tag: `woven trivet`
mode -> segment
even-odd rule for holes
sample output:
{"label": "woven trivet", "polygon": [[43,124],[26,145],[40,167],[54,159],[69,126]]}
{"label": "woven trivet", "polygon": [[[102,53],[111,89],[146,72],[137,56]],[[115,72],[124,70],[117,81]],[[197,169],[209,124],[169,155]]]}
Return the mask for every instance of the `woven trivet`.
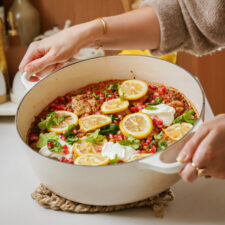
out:
{"label": "woven trivet", "polygon": [[89,205],[83,204],[68,200],[64,198],[59,196],[47,188],[44,184],[40,184],[40,186],[30,196],[39,203],[42,207],[55,210],[59,210],[76,213],[103,213],[123,210],[133,208],[148,207],[152,209],[156,217],[163,217],[165,212],[165,207],[168,206],[168,203],[174,200],[174,196],[171,190],[168,189],[155,196],[136,202],[127,204],[111,206],[99,206]]}

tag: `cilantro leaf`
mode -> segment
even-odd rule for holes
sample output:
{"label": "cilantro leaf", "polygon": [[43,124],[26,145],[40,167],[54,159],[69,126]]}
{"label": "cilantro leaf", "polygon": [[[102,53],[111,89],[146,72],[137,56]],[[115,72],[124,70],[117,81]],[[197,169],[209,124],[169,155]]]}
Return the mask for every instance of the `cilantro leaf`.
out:
{"label": "cilantro leaf", "polygon": [[121,145],[128,146],[129,146],[134,149],[138,149],[140,146],[140,140],[134,138],[133,136],[129,135],[127,139],[120,141],[117,142]]}
{"label": "cilantro leaf", "polygon": [[55,133],[53,132],[49,132],[51,133],[44,133],[46,134],[41,133],[39,136],[39,139],[37,143],[36,142],[36,147],[39,148],[41,148],[45,146],[45,144],[46,146],[49,139],[59,140],[59,136]]}
{"label": "cilantro leaf", "polygon": [[103,135],[116,134],[119,129],[119,126],[116,124],[110,123],[112,124],[107,125],[100,129],[100,130],[99,134]]}
{"label": "cilantro leaf", "polygon": [[125,92],[124,94],[124,91],[120,97],[120,100],[123,101],[124,101]]}
{"label": "cilantro leaf", "polygon": [[154,139],[156,140],[160,140],[162,138],[163,134],[162,130],[159,134],[154,134]]}
{"label": "cilantro leaf", "polygon": [[59,153],[63,151],[63,147],[62,146],[57,140],[53,139],[49,139],[47,142],[47,147],[48,145],[48,143],[51,142],[53,143],[51,148],[48,147],[49,151],[54,152],[55,152]]}
{"label": "cilantro leaf", "polygon": [[193,117],[195,116],[192,116],[196,113],[195,112],[192,108],[191,110],[186,110],[183,114],[183,115],[177,117],[172,123],[172,124],[186,122],[191,124],[194,125],[197,119]]}
{"label": "cilantro leaf", "polygon": [[163,100],[164,99],[160,96],[159,96],[155,98],[155,102],[150,102],[146,104],[150,105],[156,105],[160,104]]}
{"label": "cilantro leaf", "polygon": [[100,129],[96,129],[95,131],[91,133],[87,133],[86,136],[87,137],[86,140],[88,142],[95,143],[103,141],[105,138],[105,136],[101,135],[100,133],[99,135]]}
{"label": "cilantro leaf", "polygon": [[159,151],[163,150],[168,146],[168,142],[166,141],[160,141],[158,144],[157,151]]}
{"label": "cilantro leaf", "polygon": [[144,109],[151,110],[156,110],[157,108],[153,106],[149,105],[151,106],[148,106]]}
{"label": "cilantro leaf", "polygon": [[38,123],[39,130],[40,129],[42,130],[49,129],[54,125],[53,119],[56,117],[56,113],[54,112],[52,112],[48,114],[46,118],[47,119],[43,119],[42,117],[41,122]]}
{"label": "cilantro leaf", "polygon": [[75,142],[79,141],[79,138],[77,137],[68,136],[70,137],[66,138],[66,143],[71,144],[69,145],[73,145]]}
{"label": "cilantro leaf", "polygon": [[66,134],[65,132],[66,142],[67,143],[71,145],[72,145],[80,139],[77,137],[75,137],[75,135],[72,131],[72,130],[77,128],[76,127],[74,124],[70,124],[72,125],[69,125]]}
{"label": "cilantro leaf", "polygon": [[65,119],[71,116],[59,116],[61,117],[57,117],[53,119],[53,123],[56,123],[54,124],[52,125],[58,125]]}
{"label": "cilantro leaf", "polygon": [[98,100],[99,99],[99,95],[97,95],[94,91],[92,94],[93,98],[94,97]]}
{"label": "cilantro leaf", "polygon": [[111,114],[111,115],[108,116],[110,117],[112,121],[120,121],[121,119],[117,117],[116,116]]}
{"label": "cilantro leaf", "polygon": [[116,154],[114,159],[112,159],[110,160],[110,164],[117,164],[119,161],[118,155]]}
{"label": "cilantro leaf", "polygon": [[156,140],[153,140],[149,145],[149,149],[151,149],[152,145],[155,145],[156,144]]}
{"label": "cilantro leaf", "polygon": [[119,84],[117,83],[113,84],[110,84],[110,85],[107,90],[110,90],[117,91],[119,87]]}
{"label": "cilantro leaf", "polygon": [[192,109],[190,110],[186,110],[183,115],[183,117],[185,121],[186,122],[191,124],[194,125],[196,121],[196,118],[194,118],[195,111]]}

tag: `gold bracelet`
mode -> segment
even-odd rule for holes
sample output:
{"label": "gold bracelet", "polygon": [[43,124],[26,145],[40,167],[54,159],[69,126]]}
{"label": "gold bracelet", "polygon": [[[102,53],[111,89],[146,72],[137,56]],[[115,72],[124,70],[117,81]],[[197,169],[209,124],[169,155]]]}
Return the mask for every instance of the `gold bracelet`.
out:
{"label": "gold bracelet", "polygon": [[102,17],[98,17],[100,18],[96,18],[101,21],[103,28],[103,33],[106,34],[107,32],[107,25],[105,21]]}

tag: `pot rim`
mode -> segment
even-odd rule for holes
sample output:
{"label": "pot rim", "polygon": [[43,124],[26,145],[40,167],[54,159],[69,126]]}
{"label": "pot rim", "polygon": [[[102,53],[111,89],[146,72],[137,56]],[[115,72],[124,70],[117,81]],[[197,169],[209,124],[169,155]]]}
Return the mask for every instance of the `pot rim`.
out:
{"label": "pot rim", "polygon": [[[202,94],[202,99],[203,97],[201,112],[199,113],[199,117],[198,119],[192,128],[180,139],[176,142],[172,144],[168,147],[161,151],[154,154],[160,154],[166,150],[171,149],[176,144],[186,138],[194,129],[204,116],[205,114],[205,96],[203,88],[200,83],[196,76],[195,76],[185,69],[176,64],[173,63],[162,59],[151,56],[135,55],[129,55],[123,54],[125,55],[117,55],[99,56],[75,62],[74,62],[67,66],[54,71],[47,75],[42,79],[33,87],[29,90],[27,92],[23,97],[19,104],[18,108],[17,108],[15,120],[16,124],[16,130],[24,144],[28,146],[31,150],[41,157],[46,159],[47,160],[51,160],[61,164],[62,166],[62,162],[53,159],[46,156],[44,156],[39,153],[31,148],[22,138],[18,128],[18,114],[22,103],[28,94],[40,83],[44,80],[53,75],[57,72],[66,68],[82,62],[91,60],[99,58],[122,57],[126,56],[127,57],[144,57],[162,61],[165,63],[173,64],[172,65],[181,69],[191,76],[198,85],[200,89]],[[71,166],[71,168],[76,168],[76,166],[88,168],[98,168],[105,167],[106,165],[93,166],[83,165],[79,165],[67,163],[64,163],[64,166]],[[122,166],[130,164],[134,164],[143,159],[144,158],[141,158],[136,160],[124,163],[114,164],[110,164],[106,167],[111,166]],[[152,156],[152,154],[146,157],[145,158],[145,159]]]}

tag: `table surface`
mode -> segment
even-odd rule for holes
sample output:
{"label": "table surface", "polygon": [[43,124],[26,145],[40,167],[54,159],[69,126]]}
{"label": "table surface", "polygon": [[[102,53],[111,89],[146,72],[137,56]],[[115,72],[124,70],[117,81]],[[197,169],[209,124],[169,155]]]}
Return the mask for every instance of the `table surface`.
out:
{"label": "table surface", "polygon": [[[200,179],[192,184],[187,184],[181,181],[172,187],[175,195],[175,200],[168,206],[166,215],[163,219],[155,218],[153,213],[149,208],[132,209],[119,212],[100,214],[75,214],[45,209],[40,206],[32,199],[30,195],[40,183],[32,171],[23,149],[23,145],[18,136],[15,128],[14,117],[0,117],[0,130],[1,134],[0,139],[2,144],[0,158],[0,191],[1,195],[0,208],[0,224],[3,225],[48,224],[71,224],[86,225],[91,224],[106,225],[117,224],[130,225],[137,224],[141,225],[148,224],[161,225],[165,224],[169,225],[182,224],[189,224],[208,225],[225,224],[225,181],[217,179]],[[214,116],[207,102],[206,109],[206,120]]]}

